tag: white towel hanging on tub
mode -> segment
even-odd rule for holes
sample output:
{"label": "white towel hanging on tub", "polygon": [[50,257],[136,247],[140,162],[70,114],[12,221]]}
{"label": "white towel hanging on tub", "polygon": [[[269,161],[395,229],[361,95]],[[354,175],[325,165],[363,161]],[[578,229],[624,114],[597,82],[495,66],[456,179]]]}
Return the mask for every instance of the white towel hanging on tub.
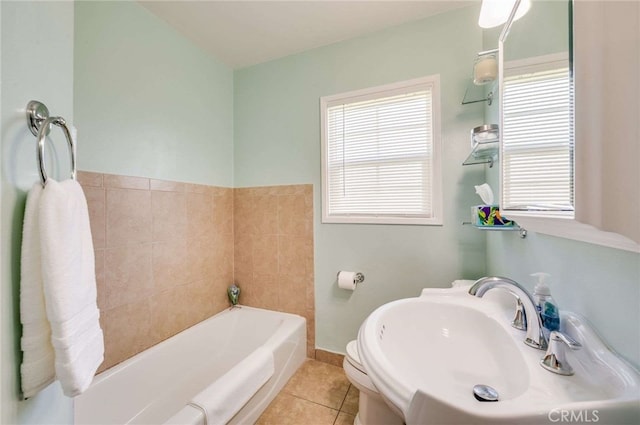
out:
{"label": "white towel hanging on tub", "polygon": [[104,351],[103,334],[99,324],[99,313],[96,302],[95,262],[86,200],[81,187],[75,180],[67,180],[61,183],[49,178],[41,197],[39,216],[42,272],[47,317],[51,327],[51,339],[55,355],[55,366],[56,376],[60,381],[65,395],[70,396],[78,395],[88,388],[98,367],[102,363]]}
{"label": "white towel hanging on tub", "polygon": [[274,374],[274,360],[272,352],[264,348],[260,347],[192,399],[189,404],[204,412],[206,425],[223,425],[229,422],[233,417]]}

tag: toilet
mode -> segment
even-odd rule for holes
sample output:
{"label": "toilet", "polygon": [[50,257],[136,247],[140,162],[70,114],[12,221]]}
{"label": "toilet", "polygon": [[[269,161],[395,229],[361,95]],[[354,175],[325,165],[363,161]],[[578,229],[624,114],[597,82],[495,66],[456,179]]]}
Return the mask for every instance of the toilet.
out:
{"label": "toilet", "polygon": [[393,411],[386,403],[372,382],[367,375],[358,355],[357,341],[353,340],[348,343],[346,349],[346,354],[343,362],[343,366],[346,375],[350,382],[360,391],[359,398],[359,411],[354,421],[354,425],[402,425],[404,422],[402,418]]}

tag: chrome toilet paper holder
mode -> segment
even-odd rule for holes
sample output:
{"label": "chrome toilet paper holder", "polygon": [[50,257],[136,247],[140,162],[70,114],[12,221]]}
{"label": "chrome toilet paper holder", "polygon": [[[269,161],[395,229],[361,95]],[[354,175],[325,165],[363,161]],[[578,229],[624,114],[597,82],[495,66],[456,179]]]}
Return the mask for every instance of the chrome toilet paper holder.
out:
{"label": "chrome toilet paper holder", "polygon": [[[363,282],[365,278],[365,277],[363,273],[357,272],[354,277],[354,282],[355,284],[359,284]],[[342,271],[339,271],[336,276],[338,279],[339,277],[339,276]]]}

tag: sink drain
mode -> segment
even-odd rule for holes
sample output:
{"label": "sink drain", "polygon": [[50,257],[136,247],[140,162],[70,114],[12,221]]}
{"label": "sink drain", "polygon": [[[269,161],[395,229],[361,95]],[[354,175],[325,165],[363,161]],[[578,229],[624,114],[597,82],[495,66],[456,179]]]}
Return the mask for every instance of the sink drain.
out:
{"label": "sink drain", "polygon": [[475,385],[473,388],[473,392],[476,399],[483,402],[491,402],[498,401],[499,397],[498,392],[493,388],[487,385]]}

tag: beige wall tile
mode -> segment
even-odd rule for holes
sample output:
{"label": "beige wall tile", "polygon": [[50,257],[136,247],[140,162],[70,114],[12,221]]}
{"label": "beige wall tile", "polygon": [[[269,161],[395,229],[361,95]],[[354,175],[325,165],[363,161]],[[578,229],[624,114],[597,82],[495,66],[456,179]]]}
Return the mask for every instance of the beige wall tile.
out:
{"label": "beige wall tile", "polygon": [[[296,313],[308,318],[308,356],[315,356],[315,309],[313,275],[313,185],[291,185],[245,188],[234,189],[234,272],[235,280],[246,288],[246,297],[242,302],[252,306]],[[277,240],[274,246],[274,235]]]}
{"label": "beige wall tile", "polygon": [[210,186],[198,184],[189,183],[185,183],[185,191],[191,193],[196,193],[205,194],[210,193]]}
{"label": "beige wall tile", "polygon": [[305,317],[306,321],[307,341],[307,356],[310,358],[315,358],[315,348],[316,350],[315,341],[315,310],[307,310]]}
{"label": "beige wall tile", "polygon": [[83,189],[87,203],[89,214],[93,245],[97,249],[105,247],[106,231],[106,197],[105,190],[100,187],[83,187]]}
{"label": "beige wall tile", "polygon": [[245,272],[251,274],[253,273],[253,245],[254,239],[252,235],[247,233],[234,234],[234,269],[235,273]]}
{"label": "beige wall tile", "polygon": [[188,267],[187,274],[188,282],[193,282],[199,280],[209,279],[214,273],[214,257],[213,252],[214,242],[212,238],[197,238],[195,239],[187,239],[187,255]]}
{"label": "beige wall tile", "polygon": [[255,186],[257,187],[252,187],[248,188],[250,191],[254,196],[269,195],[278,195],[284,186]]}
{"label": "beige wall tile", "polygon": [[213,239],[211,248],[212,252],[212,263],[213,275],[220,275],[228,277],[229,273],[233,272],[234,245],[233,236],[228,234],[222,234]]}
{"label": "beige wall tile", "polygon": [[111,309],[101,312],[101,325],[104,333],[105,349],[105,360],[100,370],[106,369],[136,354],[151,346],[155,342],[150,338],[151,324],[150,304],[149,299]]}
{"label": "beige wall tile", "polygon": [[278,288],[278,310],[305,316],[307,310],[306,307],[306,286],[308,282],[299,275],[285,275],[279,274],[277,278],[276,284]]}
{"label": "beige wall tile", "polygon": [[226,189],[219,194],[214,195],[213,202],[213,220],[214,232],[217,234],[233,234],[233,189]]}
{"label": "beige wall tile", "polygon": [[309,238],[303,237],[283,235],[278,235],[278,262],[279,266],[278,273],[283,274],[303,276],[307,276],[308,272],[308,262],[309,252],[313,251],[312,242]]}
{"label": "beige wall tile", "polygon": [[315,293],[314,276],[312,272],[306,276],[307,283],[306,288],[306,307],[308,311],[315,311]]}
{"label": "beige wall tile", "polygon": [[255,235],[273,235],[278,234],[278,196],[272,194],[254,193],[253,200],[253,223],[252,233]]}
{"label": "beige wall tile", "polygon": [[250,306],[277,311],[278,309],[278,289],[275,275],[255,273],[252,278],[251,284],[249,285],[240,286],[242,291],[241,296],[241,302]]}
{"label": "beige wall tile", "polygon": [[181,238],[162,242],[156,242],[152,244],[152,268],[154,289],[155,291],[168,289],[176,286],[188,284],[190,282],[189,273],[189,268],[186,239]]}
{"label": "beige wall tile", "polygon": [[313,216],[308,212],[312,210],[307,205],[307,197],[303,194],[291,195],[278,196],[278,234],[283,235],[303,236],[307,237],[312,236],[313,228]]}
{"label": "beige wall tile", "polygon": [[282,195],[294,195],[307,193],[308,191],[312,191],[313,185],[309,184],[302,185],[291,185],[275,186],[277,189],[277,194]]}
{"label": "beige wall tile", "polygon": [[151,189],[150,188],[149,178],[116,175],[104,174],[104,186],[111,188],[130,189],[147,190]]}
{"label": "beige wall tile", "polygon": [[107,189],[106,194],[106,247],[112,247],[120,245],[151,241],[152,229],[151,202],[151,193],[147,191],[123,189]]}
{"label": "beige wall tile", "polygon": [[[330,364],[335,366],[342,367],[344,358],[344,354],[335,353],[319,349],[315,349],[315,359],[322,362]],[[357,409],[356,412],[357,414]]]}
{"label": "beige wall tile", "polygon": [[151,296],[154,290],[152,275],[152,244],[146,243],[142,244],[127,245],[105,250],[105,277],[107,289],[106,298],[106,308],[109,309],[147,299]]}
{"label": "beige wall tile", "polygon": [[234,189],[229,187],[213,186],[209,186],[209,191],[212,195],[217,196],[223,196],[229,193],[233,196],[233,191]]}
{"label": "beige wall tile", "polygon": [[90,172],[86,171],[78,171],[76,177],[78,182],[84,187],[103,187],[103,175],[99,173]]}
{"label": "beige wall tile", "polygon": [[278,271],[278,236],[274,235],[262,235],[258,236],[254,236],[252,255],[254,273],[275,275]]}
{"label": "beige wall tile", "polygon": [[187,184],[183,183],[163,180],[151,179],[150,182],[150,189],[153,191],[163,191],[180,192],[184,192]]}
{"label": "beige wall tile", "polygon": [[253,210],[254,212],[253,196],[250,189],[246,188],[242,188],[238,189],[234,189],[234,199],[233,203],[234,211],[234,235],[251,234],[254,227],[254,221]]}
{"label": "beige wall tile", "polygon": [[241,304],[251,306],[258,307],[253,301],[257,298],[252,294],[253,282],[253,273],[248,273],[242,270],[238,271],[234,271],[233,282],[239,286],[241,290],[240,301]]}
{"label": "beige wall tile", "polygon": [[[228,307],[226,289],[235,280],[241,287],[241,304],[299,314],[307,318],[308,356],[315,357],[315,316],[313,276],[313,185],[274,186],[236,189],[107,175],[103,184],[108,187],[104,196],[105,250],[96,250],[96,269],[104,321],[109,328],[108,366],[114,364]],[[110,341],[117,335],[116,328],[136,320],[138,312],[128,306],[144,306],[147,316],[146,333],[137,335],[128,330],[127,339],[134,348],[124,349],[118,341]],[[99,208],[99,191],[94,190],[100,182],[99,176],[87,175],[88,202]],[[120,323],[114,325],[114,311],[120,312]],[[100,236],[94,236],[98,247]]]}
{"label": "beige wall tile", "polygon": [[151,191],[152,229],[152,237],[153,241],[161,241],[172,240],[185,237],[187,222],[187,206],[185,193],[175,192]]}
{"label": "beige wall tile", "polygon": [[193,322],[194,314],[192,310],[192,305],[193,301],[189,295],[189,288],[184,286],[180,286],[155,293],[150,299],[151,317],[151,336],[154,342],[156,343],[166,339],[189,327]]}
{"label": "beige wall tile", "polygon": [[208,238],[212,237],[214,233],[213,222],[213,197],[208,193],[186,193],[187,220],[187,238]]}
{"label": "beige wall tile", "polygon": [[193,282],[185,287],[186,295],[190,301],[189,318],[188,316],[187,325],[191,326],[199,322],[208,318],[216,313],[214,299],[216,297],[221,298],[221,294],[217,294],[216,295],[212,277],[204,280]]}
{"label": "beige wall tile", "polygon": [[[226,309],[231,305],[228,299],[227,293],[227,289],[233,282],[233,277],[213,276],[210,283],[212,290],[210,299],[211,299],[213,306],[213,314],[216,314]],[[241,288],[240,303],[243,304],[243,291]]]}
{"label": "beige wall tile", "polygon": [[103,249],[98,249],[94,251],[95,265],[96,286],[97,290],[97,305],[100,310],[106,310],[107,306],[107,288],[105,276],[105,254]]}

